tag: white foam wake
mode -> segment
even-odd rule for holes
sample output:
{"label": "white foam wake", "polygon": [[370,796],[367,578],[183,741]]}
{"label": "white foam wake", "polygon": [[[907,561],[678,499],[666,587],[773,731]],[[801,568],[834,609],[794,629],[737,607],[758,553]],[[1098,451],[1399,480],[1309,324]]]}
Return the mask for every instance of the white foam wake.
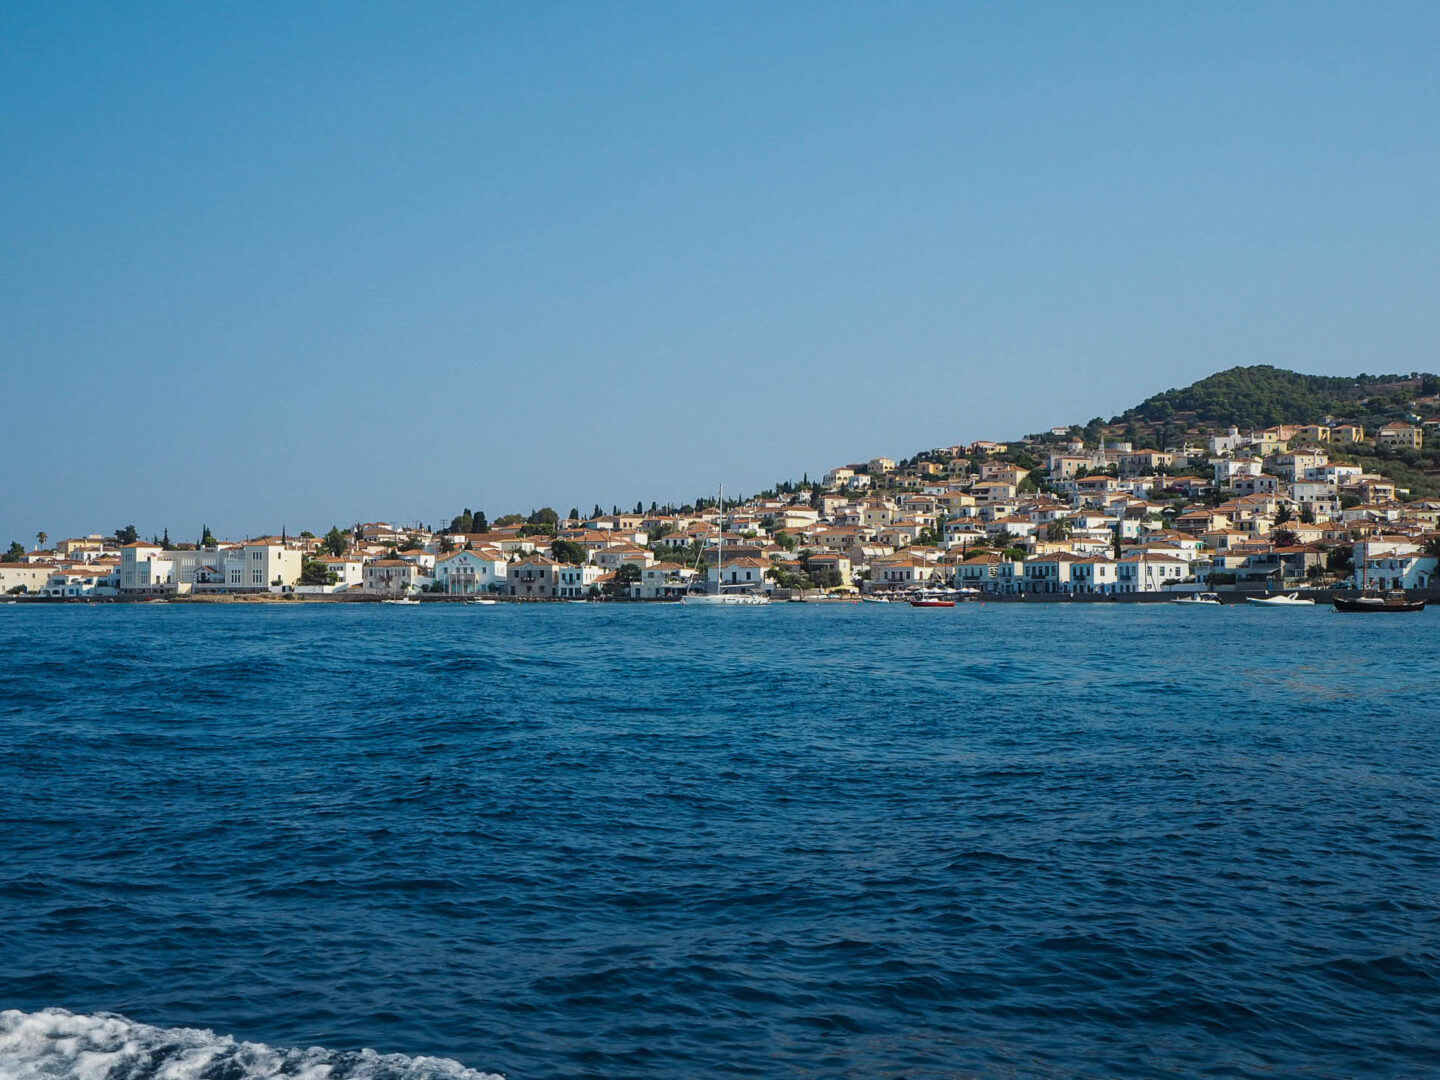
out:
{"label": "white foam wake", "polygon": [[0,1076],[7,1080],[306,1080],[504,1080],[497,1075],[477,1072],[449,1059],[377,1053],[373,1050],[335,1051],[322,1048],[278,1049],[193,1028],[162,1028],[130,1021],[115,1014],[81,1015],[54,1007],[30,1014],[16,1010],[0,1011]]}

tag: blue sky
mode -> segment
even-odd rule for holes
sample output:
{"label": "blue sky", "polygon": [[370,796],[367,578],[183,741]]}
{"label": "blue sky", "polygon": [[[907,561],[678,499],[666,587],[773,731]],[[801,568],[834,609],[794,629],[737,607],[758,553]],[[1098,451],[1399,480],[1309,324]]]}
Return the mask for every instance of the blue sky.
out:
{"label": "blue sky", "polygon": [[719,482],[744,493],[846,461],[1109,416],[1150,394],[1238,363],[1270,363],[1318,373],[1433,370],[1440,317],[1440,66],[1434,63],[1440,8],[1433,4],[356,4],[134,5],[0,3],[0,447],[0,542],[136,526],[189,539],[203,523],[231,536],[380,518],[437,522],[470,505],[490,512],[691,499]]}

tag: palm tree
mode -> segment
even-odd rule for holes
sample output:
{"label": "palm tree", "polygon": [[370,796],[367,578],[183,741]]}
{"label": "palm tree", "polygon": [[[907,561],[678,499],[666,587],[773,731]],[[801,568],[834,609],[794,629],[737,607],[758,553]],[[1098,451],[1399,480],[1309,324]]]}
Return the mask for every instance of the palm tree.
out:
{"label": "palm tree", "polygon": [[48,533],[43,530],[36,533],[37,543],[37,548],[44,549],[46,543],[48,539]]}

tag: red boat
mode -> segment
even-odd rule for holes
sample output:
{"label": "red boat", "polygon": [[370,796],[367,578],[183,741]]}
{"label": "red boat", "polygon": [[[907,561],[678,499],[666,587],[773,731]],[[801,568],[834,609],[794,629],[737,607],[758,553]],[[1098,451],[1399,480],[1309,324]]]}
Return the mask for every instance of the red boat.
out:
{"label": "red boat", "polygon": [[956,606],[956,601],[952,600],[934,599],[911,599],[909,602],[912,607],[927,607],[952,608]]}

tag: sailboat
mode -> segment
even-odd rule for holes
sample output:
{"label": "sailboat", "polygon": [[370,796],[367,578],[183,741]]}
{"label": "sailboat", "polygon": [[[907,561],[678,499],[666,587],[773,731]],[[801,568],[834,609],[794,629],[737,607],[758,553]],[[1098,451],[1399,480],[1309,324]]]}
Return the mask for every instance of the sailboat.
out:
{"label": "sailboat", "polygon": [[717,589],[716,593],[691,594],[687,593],[681,599],[682,604],[698,606],[702,605],[715,606],[754,606],[769,605],[770,599],[764,595],[748,592],[724,593],[723,588],[723,546],[724,514],[723,485],[720,484],[718,502],[719,516],[717,520],[717,561],[716,565]]}

